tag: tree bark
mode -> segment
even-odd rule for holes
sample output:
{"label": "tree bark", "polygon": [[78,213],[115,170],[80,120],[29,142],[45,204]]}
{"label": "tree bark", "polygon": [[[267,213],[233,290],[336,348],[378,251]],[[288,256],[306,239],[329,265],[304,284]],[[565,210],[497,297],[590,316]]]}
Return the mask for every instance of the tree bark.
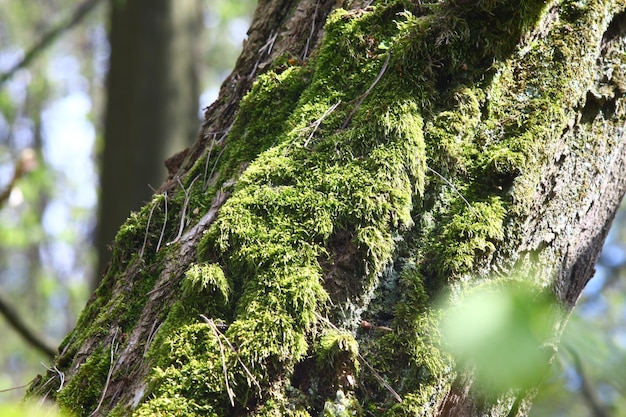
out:
{"label": "tree bark", "polygon": [[[523,309],[544,315],[551,332],[535,344],[554,343],[588,278],[626,186],[624,137],[626,76],[626,8],[622,1],[493,1],[389,2],[265,0],[259,3],[243,53],[216,101],[207,111],[200,138],[189,151],[170,162],[170,176],[149,204],[129,219],[116,236],[112,262],[73,332],[62,343],[55,370],[34,383],[29,393],[50,398],[77,415],[250,415],[525,416],[538,380],[485,390],[481,368],[450,357],[439,337],[440,294],[456,301],[474,287],[525,282],[536,296],[521,299]],[[528,302],[548,298],[556,312]]]}

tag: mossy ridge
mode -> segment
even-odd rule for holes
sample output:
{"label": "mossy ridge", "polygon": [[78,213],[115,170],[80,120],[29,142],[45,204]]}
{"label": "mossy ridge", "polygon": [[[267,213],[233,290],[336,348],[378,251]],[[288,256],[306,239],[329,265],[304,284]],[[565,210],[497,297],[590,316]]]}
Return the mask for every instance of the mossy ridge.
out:
{"label": "mossy ridge", "polygon": [[[310,124],[321,116],[326,108],[318,106],[318,95],[305,93],[287,125],[292,128],[285,135],[276,134],[271,138],[279,144],[260,156],[241,177],[232,196],[221,210],[219,219],[200,243],[200,259],[214,259],[218,252],[225,275],[234,280],[239,291],[234,319],[225,336],[237,346],[239,356],[250,368],[258,381],[274,380],[283,373],[278,368],[289,368],[308,351],[307,333],[315,320],[315,313],[325,303],[327,296],[320,282],[321,272],[317,259],[325,253],[324,246],[337,224],[355,229],[372,279],[389,260],[391,253],[391,231],[398,227],[410,227],[412,196],[423,185],[424,165],[421,121],[414,103],[363,105],[368,114],[383,114],[373,128],[353,128],[327,138],[315,136],[310,143],[313,149],[304,147],[301,132],[311,130]],[[318,149],[325,147],[348,142],[345,152],[327,154]],[[306,91],[322,91],[328,87],[327,80],[317,77]],[[351,108],[341,109],[341,116],[329,120],[335,130],[347,117]],[[370,80],[374,78],[382,63],[381,57],[372,57],[371,73]],[[359,158],[354,158],[349,145],[359,146]],[[360,110],[354,116],[354,125],[363,117]],[[347,95],[342,93],[326,97],[342,99]],[[366,147],[359,143],[359,138],[368,138]],[[248,385],[249,381],[237,381],[239,387]],[[215,348],[207,348],[217,360]],[[272,74],[261,77],[261,86],[266,77],[277,77]],[[245,402],[245,392],[236,400]],[[356,207],[351,206],[353,201],[360,202]],[[223,386],[215,393],[219,397]],[[330,129],[324,125],[319,131]]]}
{"label": "mossy ridge", "polygon": [[111,365],[111,353],[105,349],[96,349],[81,366],[81,372],[77,372],[76,374],[60,392],[56,393],[56,400],[62,412],[77,417],[86,417],[90,415],[97,406],[99,400],[106,382],[108,372]]}

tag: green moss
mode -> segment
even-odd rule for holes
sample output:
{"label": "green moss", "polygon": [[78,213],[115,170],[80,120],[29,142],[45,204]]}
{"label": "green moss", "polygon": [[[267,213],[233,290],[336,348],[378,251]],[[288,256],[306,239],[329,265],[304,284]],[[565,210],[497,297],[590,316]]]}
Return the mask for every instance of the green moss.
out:
{"label": "green moss", "polygon": [[[171,407],[180,407],[180,415],[195,415],[199,413],[207,415],[224,415],[228,398],[225,392],[226,382],[222,365],[229,369],[235,367],[233,353],[228,347],[224,348],[225,341],[219,339],[206,323],[195,323],[182,325],[175,329],[167,328],[167,334],[160,332],[150,352],[150,357],[155,359],[155,366],[151,378],[151,396],[132,415],[150,415],[171,411]],[[181,312],[175,310],[173,317],[179,316]],[[232,372],[228,377],[233,378]]]}
{"label": "green moss", "polygon": [[96,408],[100,399],[107,377],[111,364],[111,356],[110,352],[103,349],[93,352],[81,366],[80,372],[76,373],[73,377],[55,397],[62,411],[74,416],[78,416],[85,417],[90,415]]}
{"label": "green moss", "polygon": [[[496,251],[495,243],[501,241],[504,237],[504,221],[506,213],[505,203],[499,197],[493,197],[485,202],[477,202],[458,210],[444,227],[438,241],[433,243],[433,255],[437,261],[436,267],[440,273],[445,276],[470,272],[478,257],[487,258]],[[455,245],[450,245],[450,242],[455,242]]]}
{"label": "green moss", "polygon": [[320,375],[324,375],[322,384],[328,388],[344,388],[353,389],[356,382],[356,378],[360,370],[359,353],[359,345],[353,335],[347,332],[328,329],[321,337],[319,341],[319,345],[316,351],[318,366],[321,370]]}
{"label": "green moss", "polygon": [[223,298],[224,302],[228,301],[229,295],[231,292],[231,286],[219,265],[213,264],[206,264],[204,265],[192,264],[185,274],[185,279],[182,284],[183,295],[188,296],[194,296],[200,294],[210,297],[212,295],[219,295]]}
{"label": "green moss", "polygon": [[[385,417],[410,417],[428,415],[427,413],[432,413],[432,410],[438,405],[433,400],[437,394],[437,390],[431,386],[425,386],[423,388],[408,394],[403,399],[403,403],[395,404],[388,410],[382,414]],[[444,392],[448,391],[442,387],[440,390]]]}
{"label": "green moss", "polygon": [[268,399],[253,415],[257,417],[312,417],[307,411],[297,407],[285,400],[279,401],[272,399]]}

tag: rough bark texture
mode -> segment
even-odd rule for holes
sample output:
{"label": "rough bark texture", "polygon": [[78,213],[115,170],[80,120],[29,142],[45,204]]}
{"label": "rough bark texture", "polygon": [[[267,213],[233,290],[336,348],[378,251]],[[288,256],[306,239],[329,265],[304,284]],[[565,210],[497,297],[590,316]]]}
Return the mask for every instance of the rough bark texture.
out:
{"label": "rough bark texture", "polygon": [[169,162],[171,176],[144,210],[132,215],[117,235],[112,262],[76,327],[61,346],[55,370],[35,381],[30,394],[50,397],[77,415],[248,415],[525,416],[532,399],[532,386],[504,386],[485,394],[472,367],[454,367],[439,342],[437,295],[447,291],[454,300],[471,287],[489,282],[524,281],[567,311],[556,315],[550,341],[557,339],[565,318],[593,271],[593,265],[625,188],[626,10],[622,1],[483,1],[362,2],[261,0],[244,49],[232,75],[224,83],[218,101],[208,109],[200,138],[192,149]]}

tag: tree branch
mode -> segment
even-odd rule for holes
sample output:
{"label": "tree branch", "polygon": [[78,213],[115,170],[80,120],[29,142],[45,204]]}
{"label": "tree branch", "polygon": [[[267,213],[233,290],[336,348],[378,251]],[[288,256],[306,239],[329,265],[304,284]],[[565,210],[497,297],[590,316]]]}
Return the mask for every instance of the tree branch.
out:
{"label": "tree branch", "polygon": [[56,344],[50,340],[44,335],[38,333],[26,324],[18,312],[9,302],[5,294],[0,289],[0,312],[6,319],[10,326],[14,329],[33,347],[52,359],[57,354]]}
{"label": "tree branch", "polygon": [[68,20],[61,22],[47,31],[27,52],[22,59],[11,68],[0,76],[0,85],[4,84],[10,78],[20,69],[29,65],[31,61],[39,55],[64,32],[76,25],[101,1],[99,0],[86,0],[77,7]]}
{"label": "tree branch", "polygon": [[572,355],[574,366],[581,379],[581,391],[584,401],[594,417],[610,417],[610,413],[607,409],[601,402],[597,395],[595,388],[589,376],[584,369],[583,362],[577,351],[572,346],[566,346],[567,351]]}

